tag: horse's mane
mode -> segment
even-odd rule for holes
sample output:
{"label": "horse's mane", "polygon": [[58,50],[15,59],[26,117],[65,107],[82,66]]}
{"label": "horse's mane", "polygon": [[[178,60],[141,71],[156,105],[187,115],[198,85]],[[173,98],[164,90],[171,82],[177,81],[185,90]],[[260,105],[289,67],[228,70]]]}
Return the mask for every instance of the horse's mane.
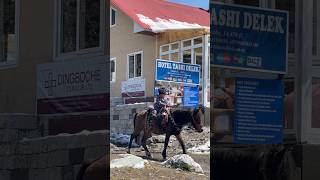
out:
{"label": "horse's mane", "polygon": [[193,115],[193,111],[197,111],[196,110],[188,109],[177,109],[172,111],[172,115],[176,124],[179,126],[183,126],[187,124],[192,122]]}

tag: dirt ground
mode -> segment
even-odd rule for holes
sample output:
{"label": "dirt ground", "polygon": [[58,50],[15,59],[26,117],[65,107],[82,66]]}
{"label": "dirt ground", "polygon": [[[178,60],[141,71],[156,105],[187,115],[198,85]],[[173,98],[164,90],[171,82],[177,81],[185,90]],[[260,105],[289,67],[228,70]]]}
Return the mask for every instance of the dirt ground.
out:
{"label": "dirt ground", "polygon": [[[183,171],[178,169],[167,168],[160,164],[163,161],[161,153],[163,148],[163,143],[156,143],[154,142],[147,146],[153,157],[149,160],[145,155],[145,153],[142,147],[136,148],[131,148],[131,154],[141,157],[148,160],[149,164],[144,169],[124,168],[115,168],[111,169],[111,176],[110,176],[112,180],[135,180],[162,179],[203,180],[210,179],[210,153],[195,153],[187,152],[193,158],[195,162],[199,163],[203,170],[204,174]],[[205,144],[209,139],[209,128],[206,128],[203,133],[198,133],[191,129],[186,128],[182,133],[182,135],[187,149],[201,145]],[[174,136],[172,136],[167,150],[167,158],[171,157],[178,154],[182,154],[182,150],[178,142]],[[119,155],[126,153],[127,147],[123,147],[111,146],[111,160],[120,158]]]}

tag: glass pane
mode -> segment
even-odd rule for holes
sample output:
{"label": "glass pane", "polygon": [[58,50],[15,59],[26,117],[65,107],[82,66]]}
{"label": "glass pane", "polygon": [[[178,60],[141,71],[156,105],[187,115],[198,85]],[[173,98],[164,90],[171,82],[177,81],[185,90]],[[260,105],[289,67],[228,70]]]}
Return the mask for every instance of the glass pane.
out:
{"label": "glass pane", "polygon": [[191,40],[186,40],[188,41],[183,41],[183,47],[188,47],[192,45]]}
{"label": "glass pane", "polygon": [[232,1],[236,4],[246,5],[259,7],[259,0],[234,0]]}
{"label": "glass pane", "polygon": [[194,51],[194,56],[195,62],[194,60],[195,64],[199,64],[201,66],[200,70],[201,68],[200,75],[201,79],[202,77],[202,59],[203,55],[202,52],[202,48],[195,48]]}
{"label": "glass pane", "polygon": [[129,78],[133,78],[134,76],[134,56],[129,56]]}
{"label": "glass pane", "polygon": [[77,0],[62,0],[61,17],[61,44],[61,52],[64,53],[71,52],[76,50],[76,45],[77,19]]}
{"label": "glass pane", "polygon": [[177,61],[177,63],[180,59],[179,53],[178,52],[176,53],[172,53],[171,55],[171,59],[169,60],[173,61]]}
{"label": "glass pane", "polygon": [[136,64],[135,71],[136,69],[135,77],[139,77],[142,75],[141,71],[142,73],[141,69],[142,71],[142,63],[141,65],[142,61],[142,57],[141,54],[136,54]]}
{"label": "glass pane", "polygon": [[165,52],[169,51],[169,45],[164,45],[166,46],[161,46],[161,52]]}
{"label": "glass pane", "polygon": [[170,47],[171,50],[175,50],[179,49],[179,43],[174,43],[176,44],[171,44]]}
{"label": "glass pane", "polygon": [[313,78],[312,97],[312,128],[320,128],[320,115],[319,117],[320,111],[320,78]]}
{"label": "glass pane", "polygon": [[161,58],[163,60],[169,60],[169,54],[165,55],[162,55]]}
{"label": "glass pane", "polygon": [[285,10],[289,12],[289,48],[289,53],[294,53],[295,49],[294,50],[295,46],[295,1],[293,0],[276,0],[276,9]]}
{"label": "glass pane", "polygon": [[111,60],[110,69],[111,67],[111,72],[115,72],[115,61],[113,60]]}
{"label": "glass pane", "polygon": [[111,23],[112,25],[116,24],[116,12],[113,8],[111,12],[112,12],[112,17],[111,15],[112,19],[111,17]]}
{"label": "glass pane", "polygon": [[202,39],[204,38],[201,37],[199,38],[194,39],[194,45],[202,44],[203,40]]}
{"label": "glass pane", "polygon": [[16,44],[15,23],[15,0],[3,0],[0,6],[0,17],[0,62],[14,60],[16,57]]}
{"label": "glass pane", "polygon": [[84,49],[88,48],[99,47],[100,27],[100,0],[80,0],[80,49]]}
{"label": "glass pane", "polygon": [[313,9],[313,55],[317,55],[317,47],[318,49],[317,43],[318,39],[317,26],[318,17],[317,14],[318,0],[314,0]]}
{"label": "glass pane", "polygon": [[183,63],[190,63],[191,65],[191,50],[185,50],[187,51],[183,51]]}
{"label": "glass pane", "polygon": [[110,80],[113,81],[115,77],[115,62],[116,61],[112,60],[110,62]]}

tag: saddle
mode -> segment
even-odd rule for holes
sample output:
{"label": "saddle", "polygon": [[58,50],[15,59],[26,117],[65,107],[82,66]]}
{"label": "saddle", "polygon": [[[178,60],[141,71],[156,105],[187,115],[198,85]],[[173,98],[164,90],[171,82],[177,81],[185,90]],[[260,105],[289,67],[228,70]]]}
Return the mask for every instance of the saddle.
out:
{"label": "saddle", "polygon": [[156,124],[159,129],[165,130],[166,127],[168,123],[169,119],[169,113],[171,113],[166,111],[166,110],[161,111],[160,113],[154,114],[154,108],[152,107],[148,107],[147,112],[148,112],[147,117],[147,126],[150,127],[154,124]]}

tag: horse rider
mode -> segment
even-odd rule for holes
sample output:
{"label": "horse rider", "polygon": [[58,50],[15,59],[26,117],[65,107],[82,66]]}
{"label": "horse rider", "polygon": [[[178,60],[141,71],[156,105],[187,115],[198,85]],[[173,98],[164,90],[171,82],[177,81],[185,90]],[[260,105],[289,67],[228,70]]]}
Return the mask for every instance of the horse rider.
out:
{"label": "horse rider", "polygon": [[171,121],[173,125],[175,125],[174,121],[170,114],[170,110],[167,108],[172,106],[169,105],[169,103],[165,98],[166,93],[166,89],[165,88],[161,88],[158,90],[159,94],[154,105],[154,109],[152,112],[153,119],[154,119],[160,115],[161,119],[161,125],[163,130],[164,130],[168,121]]}

